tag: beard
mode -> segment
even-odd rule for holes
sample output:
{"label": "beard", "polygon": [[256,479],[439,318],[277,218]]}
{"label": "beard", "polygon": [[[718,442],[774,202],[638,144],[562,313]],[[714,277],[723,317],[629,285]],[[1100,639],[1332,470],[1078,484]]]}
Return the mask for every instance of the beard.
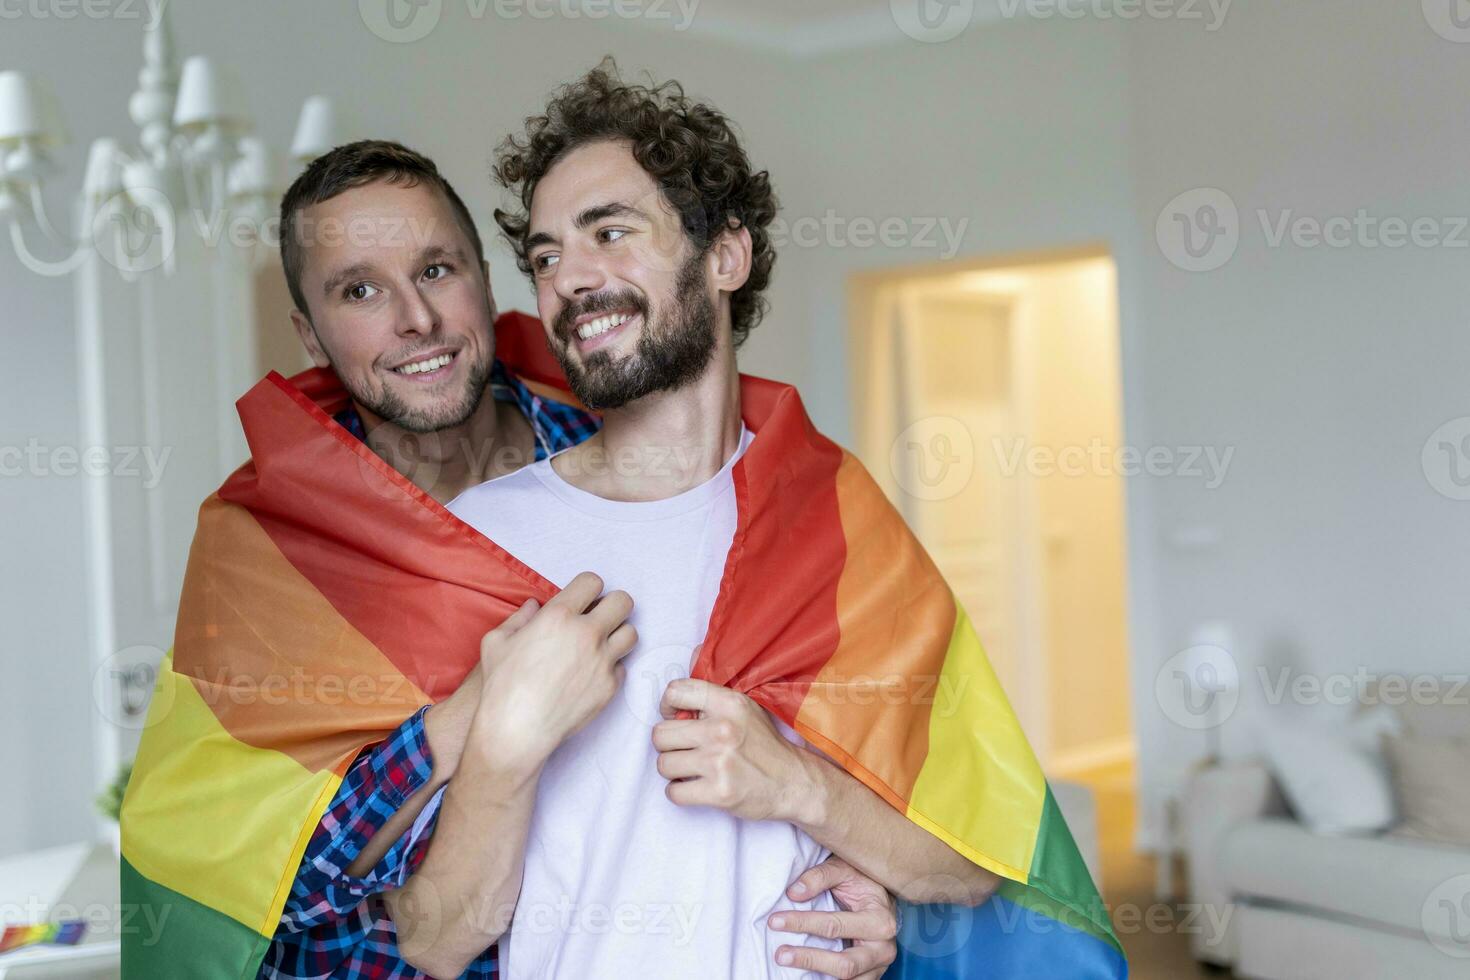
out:
{"label": "beard", "polygon": [[[483,357],[469,366],[464,384],[458,391],[447,393],[433,405],[417,408],[385,384],[376,391],[367,390],[366,386],[339,375],[350,396],[360,405],[384,420],[412,433],[429,434],[464,424],[477,410],[485,392],[492,370],[491,358]],[[463,348],[459,356],[466,356]]]}
{"label": "beard", "polygon": [[[559,341],[556,352],[572,392],[591,410],[617,409],[653,393],[678,389],[699,379],[711,363],[716,346],[715,308],[707,293],[703,256],[696,254],[680,269],[676,277],[674,296],[667,311],[657,311],[656,323],[646,298],[630,290],[597,294],[580,303],[565,307],[556,320],[554,332]],[[635,309],[643,321],[643,329],[633,353],[619,358],[606,351],[594,351],[579,363],[571,355],[574,321],[585,314]]]}

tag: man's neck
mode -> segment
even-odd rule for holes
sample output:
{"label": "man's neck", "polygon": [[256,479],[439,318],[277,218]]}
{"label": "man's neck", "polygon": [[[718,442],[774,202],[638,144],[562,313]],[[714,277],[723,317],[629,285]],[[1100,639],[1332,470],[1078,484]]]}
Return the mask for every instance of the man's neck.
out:
{"label": "man's neck", "polygon": [[618,409],[605,412],[600,433],[554,459],[557,474],[574,486],[609,500],[636,502],[668,499],[712,479],[739,448],[742,433],[739,377],[733,350],[722,341],[704,375],[691,384],[673,391],[658,392]]}
{"label": "man's neck", "polygon": [[522,468],[535,460],[535,437],[530,424],[515,403],[496,401],[488,387],[474,413],[462,424],[428,433],[413,433],[393,422],[384,420],[359,404],[353,403],[364,423],[368,446],[415,485],[443,505],[471,487]]}

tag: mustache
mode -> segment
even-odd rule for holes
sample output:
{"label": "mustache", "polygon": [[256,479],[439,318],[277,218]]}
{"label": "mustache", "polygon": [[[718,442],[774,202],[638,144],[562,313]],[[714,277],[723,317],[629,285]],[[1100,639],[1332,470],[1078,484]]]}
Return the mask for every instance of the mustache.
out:
{"label": "mustache", "polygon": [[632,309],[645,318],[648,311],[647,301],[644,297],[630,289],[623,289],[592,294],[564,307],[554,322],[554,332],[558,340],[564,344],[570,343],[574,332],[574,324],[577,319],[589,314],[609,313],[619,310]]}

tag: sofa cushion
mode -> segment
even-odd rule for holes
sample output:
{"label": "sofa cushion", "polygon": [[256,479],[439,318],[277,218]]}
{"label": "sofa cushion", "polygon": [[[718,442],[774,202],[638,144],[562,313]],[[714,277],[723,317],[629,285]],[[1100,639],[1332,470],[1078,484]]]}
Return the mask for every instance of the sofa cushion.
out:
{"label": "sofa cushion", "polygon": [[1439,738],[1418,735],[1402,736],[1385,736],[1384,746],[1394,775],[1401,820],[1393,832],[1397,835],[1470,848],[1470,738]]}
{"label": "sofa cushion", "polygon": [[1231,898],[1265,900],[1363,920],[1407,932],[1422,933],[1425,927],[1424,905],[1431,895],[1449,879],[1470,873],[1470,849],[1394,838],[1314,835],[1293,820],[1271,819],[1246,822],[1226,835],[1219,862]]}

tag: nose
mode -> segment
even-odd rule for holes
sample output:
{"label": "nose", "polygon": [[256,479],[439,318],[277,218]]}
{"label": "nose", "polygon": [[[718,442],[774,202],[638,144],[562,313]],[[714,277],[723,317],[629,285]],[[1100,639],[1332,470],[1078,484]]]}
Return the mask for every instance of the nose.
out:
{"label": "nose", "polygon": [[555,267],[552,286],[564,302],[574,301],[585,294],[597,292],[607,284],[607,278],[596,252],[568,245],[564,249]]}
{"label": "nose", "polygon": [[416,286],[400,291],[401,305],[397,331],[401,336],[424,335],[433,333],[440,325],[440,316],[432,303]]}

